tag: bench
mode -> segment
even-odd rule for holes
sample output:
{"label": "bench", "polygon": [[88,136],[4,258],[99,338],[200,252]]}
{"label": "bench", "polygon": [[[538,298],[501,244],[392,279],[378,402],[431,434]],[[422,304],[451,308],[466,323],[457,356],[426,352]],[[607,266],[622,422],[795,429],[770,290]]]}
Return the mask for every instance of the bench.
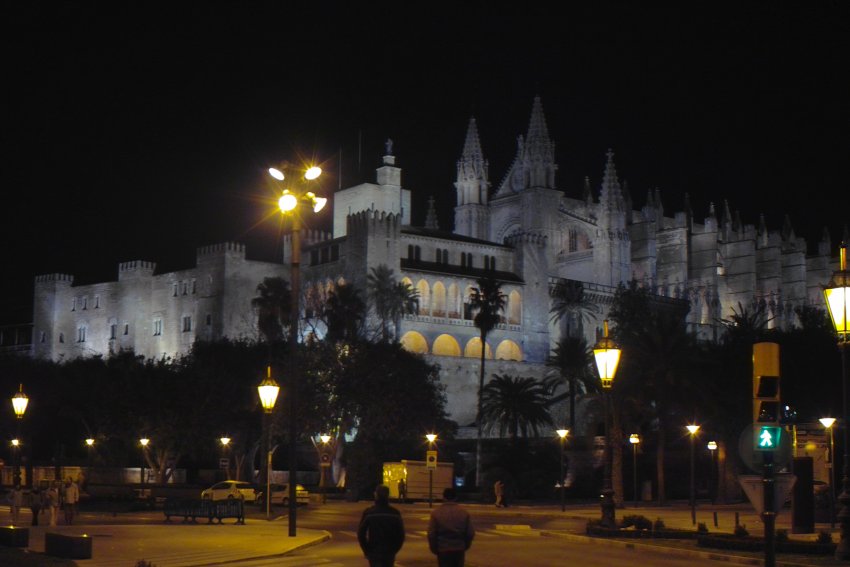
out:
{"label": "bench", "polygon": [[57,557],[71,559],[92,559],[92,538],[87,535],[72,535],[49,532],[45,532],[45,554]]}
{"label": "bench", "polygon": [[8,547],[28,547],[29,543],[29,528],[20,528],[12,526],[2,526],[0,529],[0,545]]}
{"label": "bench", "polygon": [[190,521],[195,522],[197,518],[208,518],[208,523],[212,523],[214,519],[221,523],[223,518],[236,518],[238,523],[244,524],[244,503],[242,499],[231,499],[215,501],[204,499],[167,499],[163,506],[166,521],[170,523],[172,515],[182,517],[184,522]]}

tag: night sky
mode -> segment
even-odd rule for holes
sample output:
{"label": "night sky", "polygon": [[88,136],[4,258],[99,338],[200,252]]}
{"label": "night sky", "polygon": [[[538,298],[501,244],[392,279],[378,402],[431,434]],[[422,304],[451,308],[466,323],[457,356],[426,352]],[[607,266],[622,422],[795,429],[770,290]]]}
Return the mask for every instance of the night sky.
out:
{"label": "night sky", "polygon": [[[79,284],[116,279],[118,262],[139,259],[156,261],[161,272],[193,266],[196,247],[231,240],[246,243],[251,258],[270,260],[279,256],[279,220],[272,212],[274,190],[264,170],[282,160],[315,159],[323,164],[325,193],[373,179],[389,137],[405,184],[414,196],[413,224],[423,224],[428,196],[436,198],[441,229],[451,229],[456,167],[470,116],[476,116],[494,188],[500,183],[516,151],[516,136],[525,134],[534,96],[541,96],[559,167],[557,183],[569,196],[579,196],[585,175],[598,187],[609,146],[637,207],[643,206],[647,190],[659,187],[667,215],[681,208],[687,192],[698,220],[725,200],[750,225],[764,212],[770,229],[778,229],[787,213],[797,234],[814,246],[827,226],[836,247],[848,214],[848,134],[850,29],[847,2],[681,3],[683,8],[648,8],[644,2],[527,3],[496,13],[489,3],[341,3],[317,1],[302,9],[299,3],[158,3],[28,2],[3,10],[4,84],[2,202],[3,283],[0,323],[30,322],[33,276],[46,273],[70,273]],[[330,215],[324,214],[316,226],[330,230]]]}

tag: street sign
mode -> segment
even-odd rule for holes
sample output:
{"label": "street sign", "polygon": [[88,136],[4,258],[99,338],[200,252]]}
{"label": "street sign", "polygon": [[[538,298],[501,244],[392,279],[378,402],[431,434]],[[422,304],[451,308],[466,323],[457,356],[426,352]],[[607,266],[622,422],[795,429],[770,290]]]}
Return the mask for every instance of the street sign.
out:
{"label": "street sign", "polygon": [[[764,511],[764,479],[762,475],[739,475],[738,480],[746,495],[758,515],[761,516]],[[782,511],[792,489],[796,481],[796,477],[791,473],[777,473],[775,477],[774,501],[773,510],[777,515]]]}
{"label": "street sign", "polygon": [[780,449],[782,436],[782,427],[776,426],[758,426],[758,434],[754,436],[755,450],[760,451],[777,451]]}
{"label": "street sign", "polygon": [[229,458],[220,458],[219,463],[219,468],[222,469],[227,469],[229,466]]}
{"label": "street sign", "polygon": [[426,467],[432,469],[437,469],[437,450],[428,450],[426,453]]}
{"label": "street sign", "polygon": [[320,463],[322,467],[331,467],[330,456],[328,453],[322,453],[321,458],[321,463]]}

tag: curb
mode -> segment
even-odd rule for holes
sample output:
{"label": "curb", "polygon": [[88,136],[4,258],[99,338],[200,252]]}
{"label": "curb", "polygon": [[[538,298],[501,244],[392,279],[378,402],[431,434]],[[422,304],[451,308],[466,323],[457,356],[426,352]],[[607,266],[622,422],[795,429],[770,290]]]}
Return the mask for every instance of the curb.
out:
{"label": "curb", "polygon": [[322,535],[311,540],[291,548],[282,553],[269,555],[264,555],[252,557],[221,561],[217,561],[213,563],[198,564],[197,567],[211,567],[221,565],[237,565],[249,561],[255,561],[267,559],[280,558],[285,557],[294,552],[302,550],[325,542],[331,539],[331,533],[327,531],[323,531]]}
{"label": "curb", "polygon": [[[593,545],[606,545],[630,549],[639,549],[649,551],[661,552],[668,555],[705,559],[741,565],[751,565],[760,566],[764,565],[764,560],[759,558],[746,557],[708,551],[700,551],[640,542],[628,542],[614,539],[600,538],[576,534],[543,530],[539,533],[544,537],[554,537],[577,543],[585,543]],[[812,567],[812,563],[799,563],[777,560],[775,564],[779,567]]]}

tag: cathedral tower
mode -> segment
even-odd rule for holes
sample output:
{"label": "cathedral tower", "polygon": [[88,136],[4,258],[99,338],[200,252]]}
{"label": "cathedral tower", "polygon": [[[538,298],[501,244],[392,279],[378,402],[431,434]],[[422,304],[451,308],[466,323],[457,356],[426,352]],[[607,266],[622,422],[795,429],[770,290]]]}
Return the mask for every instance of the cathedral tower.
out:
{"label": "cathedral tower", "polygon": [[455,209],[455,234],[486,240],[490,239],[489,229],[490,221],[488,202],[488,193],[490,185],[488,178],[488,162],[484,159],[481,147],[475,118],[471,118],[469,124],[462,155],[457,164],[457,180],[454,184],[457,192],[457,205]]}

